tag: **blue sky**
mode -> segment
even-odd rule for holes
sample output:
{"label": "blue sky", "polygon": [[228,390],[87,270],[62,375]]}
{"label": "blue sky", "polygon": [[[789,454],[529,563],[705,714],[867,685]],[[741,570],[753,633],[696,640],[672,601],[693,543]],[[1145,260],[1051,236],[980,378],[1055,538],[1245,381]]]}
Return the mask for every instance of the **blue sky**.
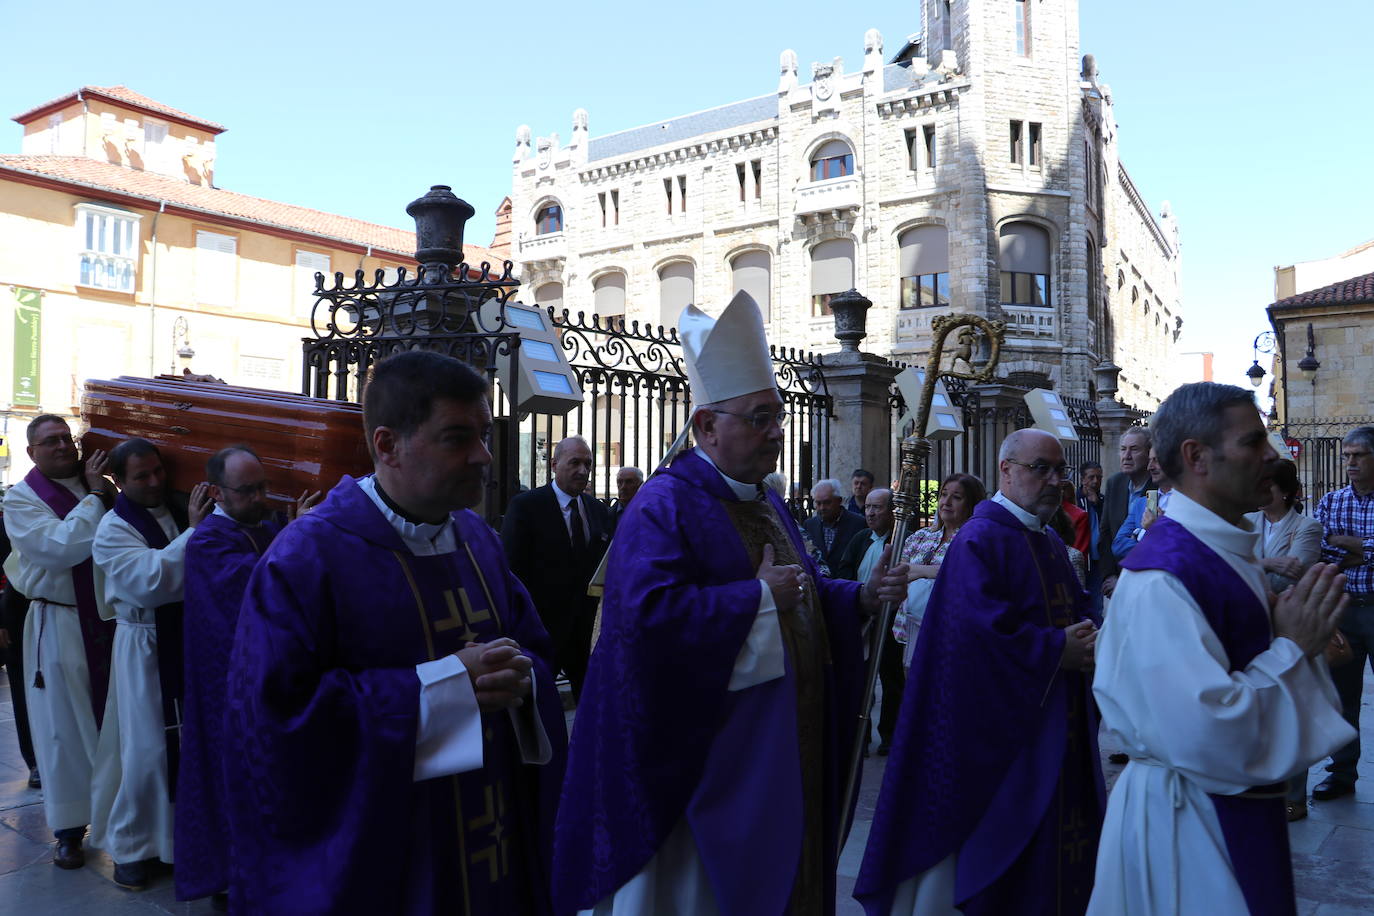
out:
{"label": "blue sky", "polygon": [[[811,62],[842,56],[851,71],[860,65],[866,28],[879,28],[889,57],[918,25],[920,3],[883,0],[853,7],[802,0],[783,6],[708,1],[668,6],[526,2],[509,6],[430,2],[240,2],[196,7],[151,0],[132,5],[77,2],[59,22],[49,7],[0,1],[0,114],[10,116],[83,85],[121,85],[229,127],[219,146],[216,181],[223,188],[405,227],[404,205],[434,183],[448,183],[478,209],[468,235],[477,244],[491,240],[493,210],[509,189],[514,132],[519,124],[568,139],[573,109],[587,107],[593,136],[773,91],[779,51],[796,49],[804,76]],[[1374,237],[1374,184],[1368,169],[1374,138],[1367,102],[1374,74],[1366,39],[1374,28],[1374,4],[1341,4],[1339,20],[1322,18],[1323,5],[1259,0],[1241,5],[1167,0],[1146,4],[1085,0],[1080,5],[1082,50],[1096,55],[1101,76],[1113,89],[1123,159],[1153,210],[1168,198],[1177,214],[1183,241],[1185,330],[1181,350],[1216,350],[1218,379],[1243,383],[1253,336],[1267,327],[1262,308],[1272,299],[1273,266],[1332,255]],[[20,128],[9,121],[0,131],[0,152],[19,152]]]}

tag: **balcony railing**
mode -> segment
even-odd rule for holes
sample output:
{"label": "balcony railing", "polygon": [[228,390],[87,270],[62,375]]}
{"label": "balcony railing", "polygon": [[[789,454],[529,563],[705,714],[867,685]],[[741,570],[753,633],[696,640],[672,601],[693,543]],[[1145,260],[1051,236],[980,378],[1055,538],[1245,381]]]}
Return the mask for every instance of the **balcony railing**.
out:
{"label": "balcony railing", "polygon": [[133,259],[109,255],[91,251],[83,251],[80,256],[80,285],[124,292],[134,292],[135,268]]}

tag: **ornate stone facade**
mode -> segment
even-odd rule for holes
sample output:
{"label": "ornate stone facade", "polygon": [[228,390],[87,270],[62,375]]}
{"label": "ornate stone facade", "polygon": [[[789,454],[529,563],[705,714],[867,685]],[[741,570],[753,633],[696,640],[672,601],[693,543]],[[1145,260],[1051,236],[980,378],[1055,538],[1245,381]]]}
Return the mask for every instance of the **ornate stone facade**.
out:
{"label": "ornate stone facade", "polygon": [[918,362],[926,351],[931,317],[953,309],[1006,319],[1010,325],[1003,369],[1018,380],[1051,384],[1063,393],[1094,398],[1092,368],[1107,359],[1122,367],[1118,397],[1131,406],[1152,410],[1173,386],[1170,359],[1181,325],[1178,232],[1167,204],[1154,217],[1119,161],[1110,88],[1099,81],[1092,56],[1080,57],[1076,0],[924,0],[921,28],[888,63],[877,30],[868,30],[861,67],[849,73],[841,59],[811,65],[809,82],[801,82],[795,52],[782,52],[776,92],[593,139],[586,111],[575,112],[570,142],[517,131],[512,184],[513,255],[524,279],[526,300],[650,324],[670,324],[687,301],[718,310],[741,287],[766,303],[772,341],[810,349],[834,348],[827,296],[855,286],[873,300],[866,350]]}

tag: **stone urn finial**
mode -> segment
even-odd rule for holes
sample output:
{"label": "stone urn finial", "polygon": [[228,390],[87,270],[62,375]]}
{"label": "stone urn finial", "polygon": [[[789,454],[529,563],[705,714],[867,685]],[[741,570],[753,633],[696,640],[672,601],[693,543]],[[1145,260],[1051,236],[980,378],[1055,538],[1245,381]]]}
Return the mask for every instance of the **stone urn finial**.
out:
{"label": "stone urn finial", "polygon": [[841,341],[841,351],[858,352],[859,342],[867,336],[866,325],[866,313],[872,305],[871,301],[854,288],[834,296],[829,303],[835,326],[834,336]]}
{"label": "stone urn finial", "polygon": [[407,205],[406,212],[415,220],[417,245],[416,258],[431,275],[431,280],[446,276],[462,261],[465,222],[474,215],[474,208],[454,194],[450,186],[434,185],[429,192]]}

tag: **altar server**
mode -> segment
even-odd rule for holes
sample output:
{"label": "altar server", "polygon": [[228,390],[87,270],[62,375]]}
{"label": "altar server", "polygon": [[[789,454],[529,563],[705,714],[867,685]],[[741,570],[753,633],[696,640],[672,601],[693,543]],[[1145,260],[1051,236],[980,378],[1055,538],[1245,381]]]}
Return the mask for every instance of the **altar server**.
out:
{"label": "altar server", "polygon": [[58,839],[53,864],[68,869],[81,867],[85,860],[82,844],[91,815],[91,787],[98,732],[105,710],[114,624],[102,618],[103,593],[90,553],[98,523],[116,498],[113,485],[103,476],[107,457],[97,449],[82,462],[65,419],[47,413],[31,420],[27,428],[27,452],[35,467],[4,494],[4,524],[13,548],[5,572],[19,592],[33,599],[24,627],[24,669],[31,733],[40,772],[47,821]]}
{"label": "altar server", "polygon": [[92,789],[93,805],[91,844],[105,849],[115,863],[114,882],[129,889],[141,889],[148,883],[148,859],[173,863],[173,805],[180,746],[182,662],[182,590],[185,547],[193,529],[211,508],[207,484],[197,484],[190,496],[185,526],[167,506],[167,474],[158,449],[144,438],[129,438],[110,451],[109,467],[120,490],[112,511],[101,519],[93,545],[93,560],[104,575],[104,594],[117,623],[112,652],[111,695],[99,743],[110,752],[101,754]]}
{"label": "altar server", "polygon": [[1158,520],[1126,559],[1098,645],[1094,690],[1106,725],[1131,758],[1109,798],[1090,912],[1107,916],[1165,913],[1294,914],[1296,910],[1283,783],[1352,738],[1322,655],[1342,609],[1344,578],[1333,565],[1317,564],[1272,604],[1254,547],[1259,534],[1243,516],[1268,501],[1277,459],[1249,390],[1205,381],[1183,386],[1166,399],[1152,420],[1155,448],[1163,473],[1176,484],[1168,515]]}
{"label": "altar server", "polygon": [[[179,901],[228,893],[229,827],[225,805],[223,728],[225,679],[242,597],[255,564],[282,526],[269,508],[267,473],[255,452],[246,445],[226,447],[211,457],[205,470],[215,510],[198,525],[186,545],[183,726],[175,824],[176,890]],[[292,518],[319,502],[319,492],[304,494],[288,508]]]}
{"label": "altar server", "polygon": [[696,446],[644,484],[618,525],[610,555],[600,634],[577,713],[556,838],[555,863],[558,912],[589,911],[599,914],[833,913],[841,786],[858,719],[863,665],[859,621],[881,598],[905,594],[905,567],[884,578],[885,561],[867,584],[821,578],[783,501],[760,483],[777,466],[787,414],[776,385],[759,308],[748,295],[739,292],[717,320],[688,305],[679,323],[693,402],[692,425]]}
{"label": "altar server", "polygon": [[855,892],[868,914],[1014,916],[1018,914],[1082,914],[1087,907],[1104,804],[1104,788],[1097,747],[1097,721],[1089,690],[1096,632],[1087,599],[1060,539],[1047,524],[1061,504],[1060,483],[1070,475],[1059,440],[1041,430],[1023,429],[1008,435],[999,452],[999,492],[979,504],[946,553],[920,629],[892,749]]}
{"label": "altar server", "polygon": [[225,745],[231,841],[230,911],[258,914],[365,913],[542,914],[550,912],[548,864],[553,815],[566,744],[563,713],[548,662],[549,641],[524,588],[509,570],[496,534],[470,508],[482,500],[492,424],[485,378],[451,357],[417,349],[376,363],[363,392],[363,415],[376,473],[362,478],[343,477],[320,506],[282,531],[253,570],[241,609],[228,673]]}

